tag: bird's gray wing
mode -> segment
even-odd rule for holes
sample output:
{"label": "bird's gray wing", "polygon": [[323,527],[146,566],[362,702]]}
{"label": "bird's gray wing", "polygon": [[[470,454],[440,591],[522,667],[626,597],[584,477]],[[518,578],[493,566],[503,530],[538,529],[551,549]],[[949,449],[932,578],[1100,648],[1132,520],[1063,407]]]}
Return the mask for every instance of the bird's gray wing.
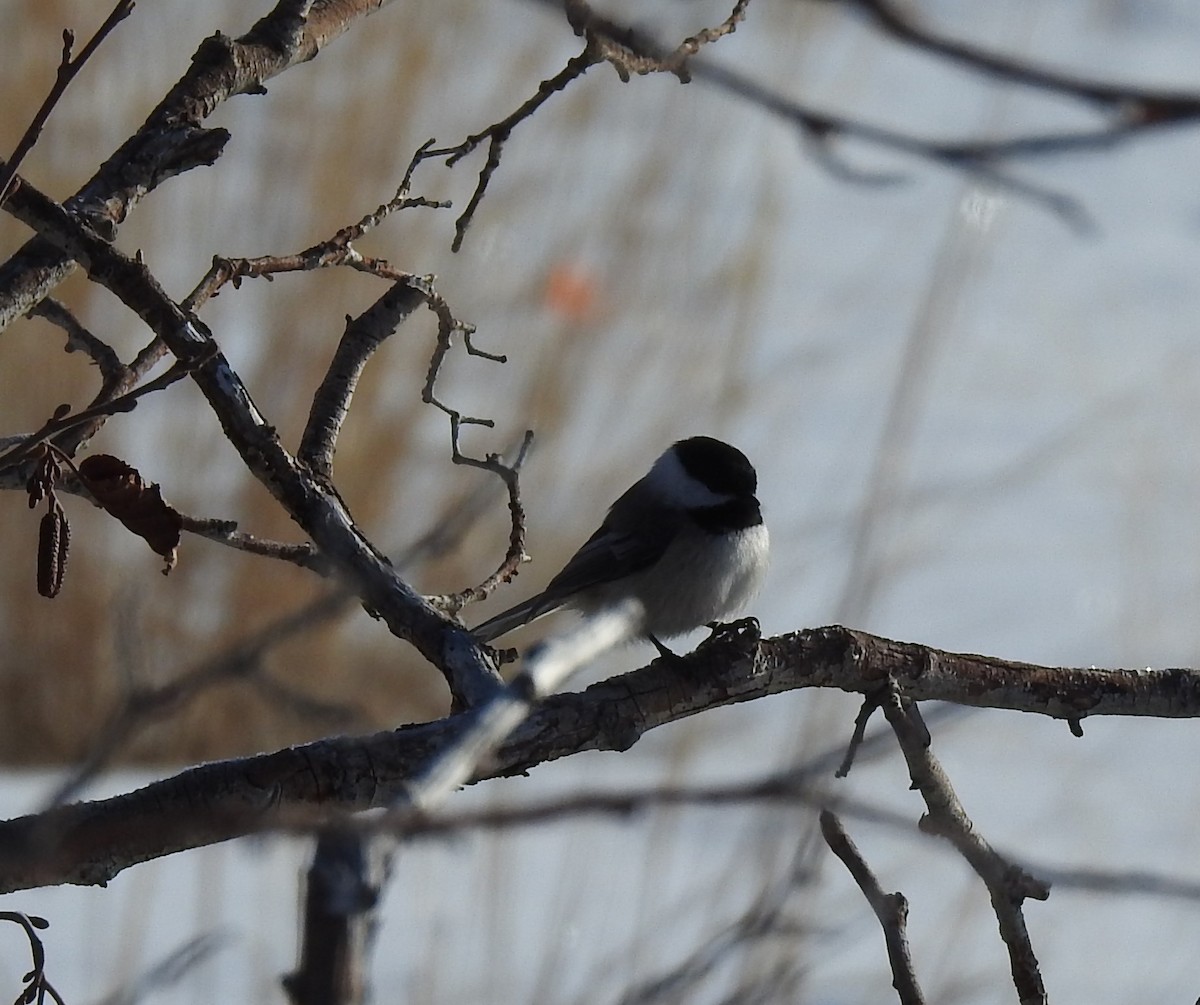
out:
{"label": "bird's gray wing", "polygon": [[556,607],[578,592],[624,578],[651,566],[661,558],[674,534],[674,525],[642,526],[636,530],[614,526],[606,519],[549,583],[542,595]]}
{"label": "bird's gray wing", "polygon": [[638,488],[636,484],[613,504],[601,525],[548,584],[542,596],[556,607],[580,591],[624,578],[650,566],[660,559],[678,531],[679,523],[677,516],[670,511],[659,510],[649,511],[642,507],[635,508],[630,502]]}
{"label": "bird's gray wing", "polygon": [[647,519],[647,514],[632,511],[628,501],[634,489],[630,489],[614,503],[602,524],[549,583],[543,592],[479,625],[472,633],[484,641],[488,641],[559,608],[573,596],[581,591],[629,576],[655,563],[667,549],[679,527],[678,519],[666,513],[659,519]]}

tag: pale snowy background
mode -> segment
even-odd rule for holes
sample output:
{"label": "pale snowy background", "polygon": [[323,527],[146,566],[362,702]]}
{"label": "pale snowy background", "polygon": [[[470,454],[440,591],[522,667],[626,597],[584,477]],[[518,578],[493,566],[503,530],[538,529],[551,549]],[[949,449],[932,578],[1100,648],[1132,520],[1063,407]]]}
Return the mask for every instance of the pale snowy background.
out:
{"label": "pale snowy background", "polygon": [[[581,379],[562,427],[543,430],[524,482],[534,552],[549,533],[579,541],[617,491],[673,437],[706,430],[736,441],[757,464],[776,558],[756,613],[768,634],[836,621],[895,638],[1055,665],[1200,665],[1199,466],[1200,128],[1167,132],[1118,148],[1017,166],[1017,174],[1079,200],[1094,224],[1084,235],[1038,206],[945,170],[850,143],[839,151],[860,169],[901,174],[897,184],[858,188],[825,174],[786,125],[703,84],[653,78],[622,85],[602,67],[515,133],[462,253],[449,255],[449,218],[421,224],[438,236],[400,264],[429,273],[485,346],[510,354],[508,370],[454,372],[447,389],[471,411],[498,417],[502,446],[523,424],[540,352],[563,328],[525,296],[555,260],[583,269],[602,292],[599,317],[570,337]],[[668,811],[619,821],[589,820],[403,848],[387,891],[373,979],[378,1002],[616,1002],[627,988],[662,975],[728,924],[806,848],[811,872],[787,903],[800,932],[727,958],[678,1001],[741,1001],[737,991],[776,966],[796,975],[775,1000],[852,1005],[893,999],[878,924],[842,867],[815,842],[807,808]],[[324,234],[281,189],[315,140],[305,101],[335,116],[394,60],[420,53],[430,64],[424,93],[379,92],[364,125],[379,148],[379,185],[360,200],[371,209],[422,138],[453,141],[508,112],[577,47],[557,15],[535,4],[396,3],[369,21],[370,42],[353,62],[335,50],[271,86],[270,99],[237,99],[216,116],[235,135],[221,167],[165,185],[122,231],[123,247],[153,246],[152,267],[181,296],[213,254],[292,250]],[[934,725],[934,747],[982,835],[1031,864],[1156,872],[1199,884],[1200,730],[1194,722],[1087,720],[1080,740],[1060,722],[996,711],[957,714]],[[106,890],[57,889],[0,897],[0,907],[46,915],[50,976],[71,1005],[97,1000],[199,933],[223,933],[211,957],[152,1002],[283,1001],[276,980],[295,964],[296,884],[307,846],[280,840],[239,842],[128,870]],[[933,136],[988,135],[1094,122],[1082,107],[981,81],[886,42],[833,5],[756,2],[744,27],[707,54],[805,102]],[[628,754],[587,754],[463,794],[463,807],[585,789],[745,778],[842,747],[858,706],[851,696],[798,692],[707,715],[651,734]],[[1193,1001],[1200,992],[1200,904],[1196,899],[1086,894],[1063,885],[1025,911],[1052,1001],[1095,1003]],[[1200,8],[1186,2],[1031,2],[916,5],[949,34],[1092,76],[1200,92]],[[1006,959],[982,886],[950,850],[915,834],[845,820],[885,889],[906,893],[916,969],[932,1002],[1012,1002]],[[270,5],[211,1],[143,4],[97,63],[92,86],[117,98],[130,53],[171,31],[170,60],[138,69],[170,83],[199,39],[216,27],[237,34]],[[921,807],[892,744],[835,786],[917,819]],[[235,363],[250,359],[269,292],[250,291],[210,315]],[[95,162],[131,128],[71,139],[64,120],[39,154]],[[708,2],[632,6],[672,31],[721,18]],[[5,816],[35,808],[56,776],[27,774],[5,780]],[[26,961],[17,930],[0,932],[0,986],[14,994]],[[468,161],[447,181],[460,205],[479,164]],[[445,427],[430,420],[422,440],[431,456],[445,447]],[[264,128],[281,107],[297,108],[290,135]],[[649,654],[629,650],[587,678],[631,666]],[[513,590],[533,591],[554,566],[529,568]],[[105,778],[102,791],[121,791],[147,776]],[[21,28],[17,4],[0,15],[7,37]]]}

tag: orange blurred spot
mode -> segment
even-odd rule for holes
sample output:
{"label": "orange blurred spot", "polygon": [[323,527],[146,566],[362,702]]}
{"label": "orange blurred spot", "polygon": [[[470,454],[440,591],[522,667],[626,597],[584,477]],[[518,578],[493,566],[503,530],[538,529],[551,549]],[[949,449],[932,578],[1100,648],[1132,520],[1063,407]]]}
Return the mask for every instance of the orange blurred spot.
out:
{"label": "orange blurred spot", "polygon": [[577,263],[554,265],[548,273],[544,287],[543,300],[546,307],[566,320],[577,322],[589,320],[595,316],[599,294],[599,285],[595,280],[593,270]]}

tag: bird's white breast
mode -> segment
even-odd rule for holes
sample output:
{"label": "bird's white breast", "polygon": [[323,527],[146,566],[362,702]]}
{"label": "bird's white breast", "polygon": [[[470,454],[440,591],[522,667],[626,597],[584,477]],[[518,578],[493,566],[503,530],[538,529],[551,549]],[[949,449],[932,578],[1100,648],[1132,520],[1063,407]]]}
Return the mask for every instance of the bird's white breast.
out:
{"label": "bird's white breast", "polygon": [[627,596],[634,596],[642,602],[646,612],[645,631],[659,637],[671,637],[685,633],[712,621],[724,620],[741,612],[759,590],[766,570],[769,550],[769,536],[765,525],[758,525],[725,534],[714,535],[694,526],[687,527],[677,535],[660,560],[651,567],[619,582],[598,587],[577,598],[573,605],[584,611],[596,610]]}

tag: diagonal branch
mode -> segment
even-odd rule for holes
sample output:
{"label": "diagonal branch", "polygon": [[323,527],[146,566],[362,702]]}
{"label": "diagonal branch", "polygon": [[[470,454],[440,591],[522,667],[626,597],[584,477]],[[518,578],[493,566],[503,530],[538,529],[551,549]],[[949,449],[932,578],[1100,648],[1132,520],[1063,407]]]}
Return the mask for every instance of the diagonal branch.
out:
{"label": "diagonal branch", "polygon": [[490,701],[470,711],[465,726],[452,743],[445,746],[421,765],[397,801],[393,812],[400,816],[427,811],[443,803],[456,789],[470,781],[483,766],[493,761],[501,744],[534,712],[538,702],[559,688],[573,673],[612,648],[634,638],[644,616],[640,601],[630,599],[615,607],[591,616],[573,631],[544,642],[527,655],[523,671],[505,688],[497,692]]}
{"label": "diagonal branch", "polygon": [[[264,83],[287,69],[317,57],[325,47],[364,18],[386,6],[391,0],[279,0],[274,9],[236,41],[218,32],[201,43],[188,68],[140,128],[100,168],[90,181],[69,200],[70,207],[112,238],[118,225],[143,197],[167,179],[196,167],[216,162],[230,136],[226,130],[204,128],[202,123],[232,95],[264,93]],[[72,256],[43,236],[33,238],[0,267],[0,331],[40,301],[76,267]]]}
{"label": "diagonal branch", "polygon": [[948,839],[980,877],[987,889],[998,921],[1001,936],[1008,950],[1013,981],[1023,1005],[1046,1002],[1047,998],[1038,962],[1030,940],[1022,909],[1025,899],[1047,900],[1049,887],[1003,857],[975,830],[943,769],[930,750],[930,738],[915,702],[901,697],[893,688],[882,708],[896,735],[906,760],[914,788],[919,790],[927,806],[927,812],[920,822],[921,830]]}
{"label": "diagonal branch", "polygon": [[[910,155],[974,177],[1040,205],[1077,230],[1086,230],[1091,222],[1082,207],[1068,195],[1046,189],[1018,177],[1002,166],[1015,160],[1107,149],[1156,129],[1200,120],[1200,94],[1109,84],[1040,67],[940,37],[901,13],[890,0],[843,0],[872,19],[885,32],[900,41],[990,76],[1084,101],[1102,109],[1107,119],[1100,127],[1072,131],[1020,134],[998,138],[937,139],[819,109],[761,84],[747,74],[708,59],[686,60],[687,77],[713,85],[795,126],[820,164],[841,180],[870,184],[899,181],[898,175],[881,175],[860,171],[835,154],[834,142],[841,138],[857,139],[876,147]],[[670,71],[672,51],[664,44],[620,22],[595,15],[579,0],[568,2],[568,21],[583,24],[601,52],[629,53],[626,66],[634,72]],[[543,6],[559,8],[563,0],[535,0]],[[577,7],[588,11],[582,19],[571,12]]]}
{"label": "diagonal branch", "polygon": [[87,425],[99,418],[133,410],[141,397],[162,390],[187,376],[206,360],[199,357],[178,362],[158,377],[118,397],[76,413],[71,412],[69,406],[61,406],[49,420],[37,431],[22,438],[10,449],[0,456],[0,474],[16,467],[30,458],[40,444],[66,431]]}
{"label": "diagonal branch", "polygon": [[66,352],[83,351],[99,368],[103,385],[107,388],[116,385],[124,378],[126,371],[117,354],[110,346],[86,328],[65,305],[53,298],[48,297],[28,311],[28,317],[41,317],[66,332],[67,336]]}
{"label": "diagonal branch", "polygon": [[75,37],[72,29],[64,29],[62,54],[54,83],[46,98],[18,143],[11,158],[0,169],[0,206],[4,202],[23,160],[36,143],[51,112],[83,66],[97,50],[99,46],[118,24],[131,14],[134,6],[133,0],[118,0],[117,4],[78,56],[72,58],[72,49]]}
{"label": "diagonal branch", "polygon": [[293,543],[270,540],[239,530],[236,521],[210,518],[198,518],[181,514],[181,530],[191,533],[242,552],[280,560],[315,572],[322,576],[330,574],[329,563],[311,543]]}
{"label": "diagonal branch", "polygon": [[[600,62],[609,62],[622,80],[628,83],[632,74],[673,73],[685,84],[689,79],[689,61],[702,47],[732,33],[744,18],[750,0],[736,0],[728,17],[715,27],[701,29],[681,42],[672,50],[659,46],[637,33],[593,12],[585,0],[565,0],[565,14],[575,33],[586,38],[583,51],[571,59],[554,75],[540,82],[535,93],[507,116],[452,146],[437,148],[426,145],[422,157],[443,158],[450,168],[487,142],[487,156],[478,176],[475,188],[467,205],[456,221],[456,233],[451,245],[453,252],[461,249],[466,233],[500,163],[505,145],[517,125],[533,116],[546,101]],[[562,6],[561,0],[551,0],[555,6]]]}
{"label": "diagonal branch", "polygon": [[495,172],[499,165],[504,146],[516,126],[528,119],[552,96],[580,77],[604,57],[589,43],[580,54],[570,59],[558,73],[540,83],[534,95],[524,102],[508,116],[452,146],[441,148],[426,147],[423,156],[444,158],[447,166],[452,167],[486,141],[488,145],[488,155],[480,171],[475,189],[466,207],[456,222],[456,233],[451,246],[453,251],[460,250],[467,230]]}
{"label": "diagonal branch", "polygon": [[449,620],[416,592],[360,530],[335,489],[324,480],[313,476],[284,448],[274,427],[260,414],[243,382],[220,352],[206,325],[174,303],[140,261],[123,255],[60,206],[21,187],[10,200],[37,220],[41,234],[86,268],[91,279],[107,288],[146,323],[177,359],[192,364],[191,376],[249,471],[274,495],[292,519],[305,531],[338,574],[350,583],[366,609],[378,615],[396,636],[410,641],[445,675],[456,701],[468,707],[490,697],[500,680],[487,653],[462,626]]}
{"label": "diagonal branch", "polygon": [[297,459],[321,478],[331,478],[337,437],[348,413],[352,396],[370,357],[425,300],[424,293],[406,278],[397,281],[363,313],[348,322],[323,379],[314,396],[309,416],[298,448]]}
{"label": "diagonal branch", "polygon": [[893,975],[893,985],[897,991],[901,1005],[923,1005],[925,1000],[916,978],[909,950],[906,929],[908,902],[902,893],[885,894],[872,871],[834,813],[824,808],[819,816],[822,835],[833,853],[843,862],[868,901],[883,928],[889,961]]}
{"label": "diagonal branch", "polygon": [[1200,114],[1200,97],[1185,92],[1138,88],[1107,83],[1057,71],[1001,55],[971,44],[951,39],[925,27],[902,11],[892,0],[843,0],[869,18],[885,33],[902,43],[994,78],[1076,98],[1121,114],[1132,120],[1140,119],[1162,121],[1197,118]]}
{"label": "diagonal branch", "polygon": [[[77,797],[82,788],[147,727],[165,720],[208,688],[235,680],[250,680],[260,686],[270,686],[269,679],[259,673],[265,660],[275,648],[345,613],[355,597],[344,585],[334,584],[329,589],[226,645],[163,683],[141,684],[130,678],[118,709],[112,712],[82,763],[74,768],[47,802],[51,807]],[[401,549],[395,564],[402,570],[451,551],[494,502],[494,484],[486,481],[447,513],[440,513],[427,531]],[[249,535],[236,536],[236,524],[231,521],[202,521],[214,527],[210,533],[193,525],[199,522],[185,517],[183,528],[250,552],[264,553],[256,545],[272,545],[267,554],[327,573],[327,564],[311,546],[246,541]],[[334,725],[343,726],[345,708],[318,707],[309,699],[305,712],[316,713]]]}

